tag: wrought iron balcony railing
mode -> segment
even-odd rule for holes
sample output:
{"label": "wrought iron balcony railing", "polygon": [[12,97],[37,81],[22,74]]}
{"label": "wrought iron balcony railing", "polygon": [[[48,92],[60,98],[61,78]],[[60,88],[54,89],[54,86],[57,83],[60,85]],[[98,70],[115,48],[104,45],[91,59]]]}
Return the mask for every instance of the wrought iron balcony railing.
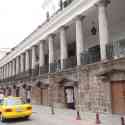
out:
{"label": "wrought iron balcony railing", "polygon": [[81,53],[81,63],[84,64],[89,64],[94,63],[98,61],[100,61],[100,51],[97,53],[93,53],[89,51],[83,51],[85,52]]}
{"label": "wrought iron balcony railing", "polygon": [[[106,55],[107,59],[115,59],[123,57],[125,57],[125,41],[124,40],[120,40],[122,41],[112,42],[106,45]],[[88,50],[86,52],[85,50],[82,54],[81,52],[81,63],[84,64],[89,64],[94,63],[98,61],[100,61],[100,50],[96,51],[96,53]]]}
{"label": "wrought iron balcony railing", "polygon": [[108,59],[114,59],[118,58],[125,57],[125,41],[121,40],[122,41],[118,41],[110,43],[106,45],[106,54]]}
{"label": "wrought iron balcony railing", "polygon": [[[63,65],[64,69],[70,68],[74,68],[75,67],[77,63],[76,58],[76,56],[73,56],[67,59],[63,60]],[[61,71],[61,65],[60,60],[58,61],[53,62],[55,63],[50,64],[49,68],[49,72],[56,72]]]}

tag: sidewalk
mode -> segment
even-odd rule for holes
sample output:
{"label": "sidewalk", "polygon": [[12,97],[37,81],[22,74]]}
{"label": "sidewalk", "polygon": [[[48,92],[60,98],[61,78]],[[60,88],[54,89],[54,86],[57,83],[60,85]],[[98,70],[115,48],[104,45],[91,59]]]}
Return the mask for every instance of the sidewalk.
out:
{"label": "sidewalk", "polygon": [[[33,112],[38,114],[39,118],[42,119],[43,119],[44,116],[44,119],[49,120],[50,123],[51,121],[51,125],[96,125],[96,114],[94,113],[88,113],[86,112],[87,113],[80,112],[80,113],[82,120],[76,120],[76,111],[74,110],[64,109],[60,109],[58,108],[54,109],[55,113],[54,115],[51,115],[51,108],[46,106],[36,105],[38,106],[34,105],[33,108]],[[101,124],[99,125],[121,125],[121,116],[119,115],[102,114],[101,114],[100,116]]]}

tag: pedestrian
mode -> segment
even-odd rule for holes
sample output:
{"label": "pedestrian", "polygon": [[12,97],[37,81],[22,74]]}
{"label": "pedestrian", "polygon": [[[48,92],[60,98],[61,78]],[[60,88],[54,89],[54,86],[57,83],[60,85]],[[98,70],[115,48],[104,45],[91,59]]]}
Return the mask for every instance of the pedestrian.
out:
{"label": "pedestrian", "polygon": [[4,96],[4,95],[1,89],[0,94],[0,105],[2,103]]}
{"label": "pedestrian", "polygon": [[27,103],[30,103],[31,101],[31,93],[29,89],[27,92]]}

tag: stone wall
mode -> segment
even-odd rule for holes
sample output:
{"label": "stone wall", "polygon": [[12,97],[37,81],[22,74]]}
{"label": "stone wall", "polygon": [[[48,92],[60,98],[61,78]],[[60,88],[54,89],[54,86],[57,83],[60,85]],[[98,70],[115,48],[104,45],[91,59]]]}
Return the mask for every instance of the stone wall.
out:
{"label": "stone wall", "polygon": [[125,60],[124,59],[120,59],[118,60],[114,60],[92,64],[91,65],[81,66],[79,69],[79,94],[78,92],[79,98],[79,103],[77,107],[78,108],[82,111],[100,112],[107,113],[112,113],[112,103],[111,86],[111,82],[114,81],[125,80],[125,67],[124,69],[125,64]]}
{"label": "stone wall", "polygon": [[62,99],[61,101],[61,95],[60,97],[61,92],[61,88],[59,87],[60,85],[58,83],[56,78],[58,78],[54,76],[56,75],[49,75],[49,82],[50,84],[48,90],[49,93],[48,94],[49,98],[48,102],[49,100],[49,105],[53,105],[57,107],[62,107],[63,103],[61,103]]}
{"label": "stone wall", "polygon": [[79,109],[83,111],[100,112],[111,112],[111,108],[110,91],[110,82],[106,80],[103,80],[96,76],[96,75],[98,68],[99,67],[95,68],[91,69],[92,68],[85,69],[81,71],[80,70],[80,75],[79,92],[79,106],[77,107],[81,108]]}

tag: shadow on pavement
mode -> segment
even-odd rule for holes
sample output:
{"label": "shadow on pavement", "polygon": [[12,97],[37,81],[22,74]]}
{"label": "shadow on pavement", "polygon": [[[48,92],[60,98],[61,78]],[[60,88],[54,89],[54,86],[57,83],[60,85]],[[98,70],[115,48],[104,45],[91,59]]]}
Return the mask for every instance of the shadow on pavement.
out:
{"label": "shadow on pavement", "polygon": [[27,118],[18,118],[14,119],[9,119],[4,122],[4,123],[11,124],[22,122],[26,122],[24,123],[28,122],[31,122],[33,120],[31,118],[25,119]]}

